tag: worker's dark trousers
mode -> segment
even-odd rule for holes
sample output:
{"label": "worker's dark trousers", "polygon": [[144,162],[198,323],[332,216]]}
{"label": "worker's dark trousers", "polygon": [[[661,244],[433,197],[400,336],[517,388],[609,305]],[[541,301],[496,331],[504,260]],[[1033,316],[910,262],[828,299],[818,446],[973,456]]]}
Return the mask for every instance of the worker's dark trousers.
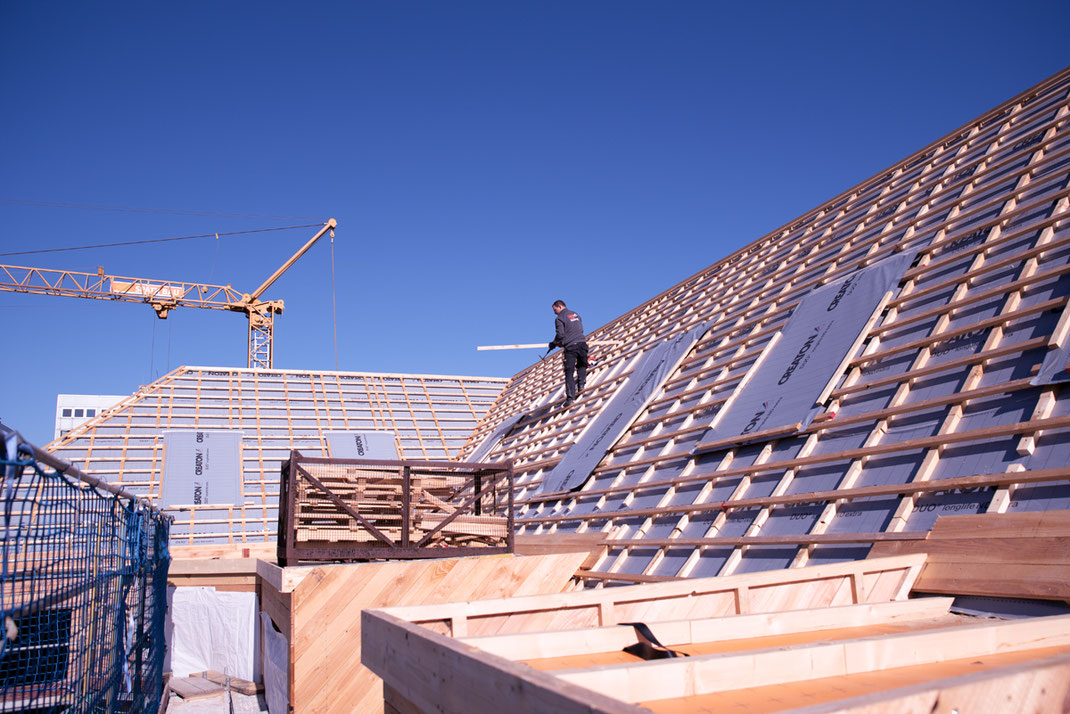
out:
{"label": "worker's dark trousers", "polygon": [[585,342],[564,347],[563,355],[563,364],[567,399],[574,400],[577,394],[577,384],[580,391],[584,388],[588,363],[588,346]]}

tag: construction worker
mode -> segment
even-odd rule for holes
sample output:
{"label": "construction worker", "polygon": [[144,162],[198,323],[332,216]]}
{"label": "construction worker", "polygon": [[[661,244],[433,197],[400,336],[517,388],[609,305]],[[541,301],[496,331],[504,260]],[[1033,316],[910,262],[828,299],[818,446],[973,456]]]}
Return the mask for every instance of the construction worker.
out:
{"label": "construction worker", "polygon": [[565,408],[572,405],[578,393],[582,392],[585,385],[588,362],[588,347],[585,338],[582,320],[575,311],[568,309],[564,301],[556,300],[552,306],[555,315],[555,339],[548,344],[548,348],[563,347],[563,363],[566,392],[566,397],[561,406]]}

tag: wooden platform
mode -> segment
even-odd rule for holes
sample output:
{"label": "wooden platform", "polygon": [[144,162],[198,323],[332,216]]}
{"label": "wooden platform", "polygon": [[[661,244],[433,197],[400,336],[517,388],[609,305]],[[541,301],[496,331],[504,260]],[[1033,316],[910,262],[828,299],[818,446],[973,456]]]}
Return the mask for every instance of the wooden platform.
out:
{"label": "wooden platform", "polygon": [[383,712],[383,694],[379,678],[361,664],[361,613],[363,608],[531,595],[562,592],[589,553],[585,551],[525,556],[505,555],[414,561],[329,565],[282,568],[260,560],[258,571],[262,593],[262,607],[289,642],[289,699],[294,712]]}

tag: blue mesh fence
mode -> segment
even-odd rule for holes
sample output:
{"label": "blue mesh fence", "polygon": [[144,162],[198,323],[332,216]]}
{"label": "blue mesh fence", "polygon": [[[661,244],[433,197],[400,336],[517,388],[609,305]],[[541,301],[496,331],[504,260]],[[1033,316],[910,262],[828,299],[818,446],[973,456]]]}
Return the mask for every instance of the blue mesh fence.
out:
{"label": "blue mesh fence", "polygon": [[83,473],[21,441],[17,434],[0,424],[0,468],[4,479],[0,488],[0,614],[0,710],[51,712],[157,712],[161,699],[170,519],[135,497]]}

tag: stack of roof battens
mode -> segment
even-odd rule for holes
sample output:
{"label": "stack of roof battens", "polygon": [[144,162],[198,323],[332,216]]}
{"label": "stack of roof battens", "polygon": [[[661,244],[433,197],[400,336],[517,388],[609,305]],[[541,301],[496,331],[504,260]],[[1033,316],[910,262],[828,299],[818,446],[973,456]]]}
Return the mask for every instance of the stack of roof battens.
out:
{"label": "stack of roof battens", "polygon": [[[612,551],[599,570],[673,576],[724,573],[857,558],[883,536],[927,530],[939,513],[1066,507],[1069,490],[1061,473],[1040,484],[1015,488],[1013,473],[1066,465],[1065,404],[1048,388],[1028,386],[1032,367],[1043,359],[1049,335],[1066,300],[1070,231],[1066,224],[1070,134],[1067,125],[1067,72],[926,149],[818,211],[744,249],[596,331],[598,339],[620,339],[601,367],[608,375],[653,342],[708,320],[714,326],[578,494],[539,495],[537,486],[587,423],[575,413],[594,415],[607,392],[566,412],[552,411],[533,424],[522,422],[490,457],[517,459],[521,530],[603,530],[610,539],[633,539]],[[816,422],[803,434],[691,456],[691,448],[801,298],[816,286],[884,257],[900,246],[921,247],[921,265],[914,267],[825,406],[831,419]],[[509,389],[516,405],[559,382],[559,363],[549,360],[517,376]],[[706,543],[671,549],[666,534]],[[981,496],[964,478],[989,475]],[[1036,419],[1054,420],[1041,430],[1014,425]],[[958,478],[939,494],[925,482]],[[498,403],[493,415],[505,417],[513,404]],[[747,508],[723,509],[718,504],[743,500]],[[868,486],[885,490],[865,496]]]}

